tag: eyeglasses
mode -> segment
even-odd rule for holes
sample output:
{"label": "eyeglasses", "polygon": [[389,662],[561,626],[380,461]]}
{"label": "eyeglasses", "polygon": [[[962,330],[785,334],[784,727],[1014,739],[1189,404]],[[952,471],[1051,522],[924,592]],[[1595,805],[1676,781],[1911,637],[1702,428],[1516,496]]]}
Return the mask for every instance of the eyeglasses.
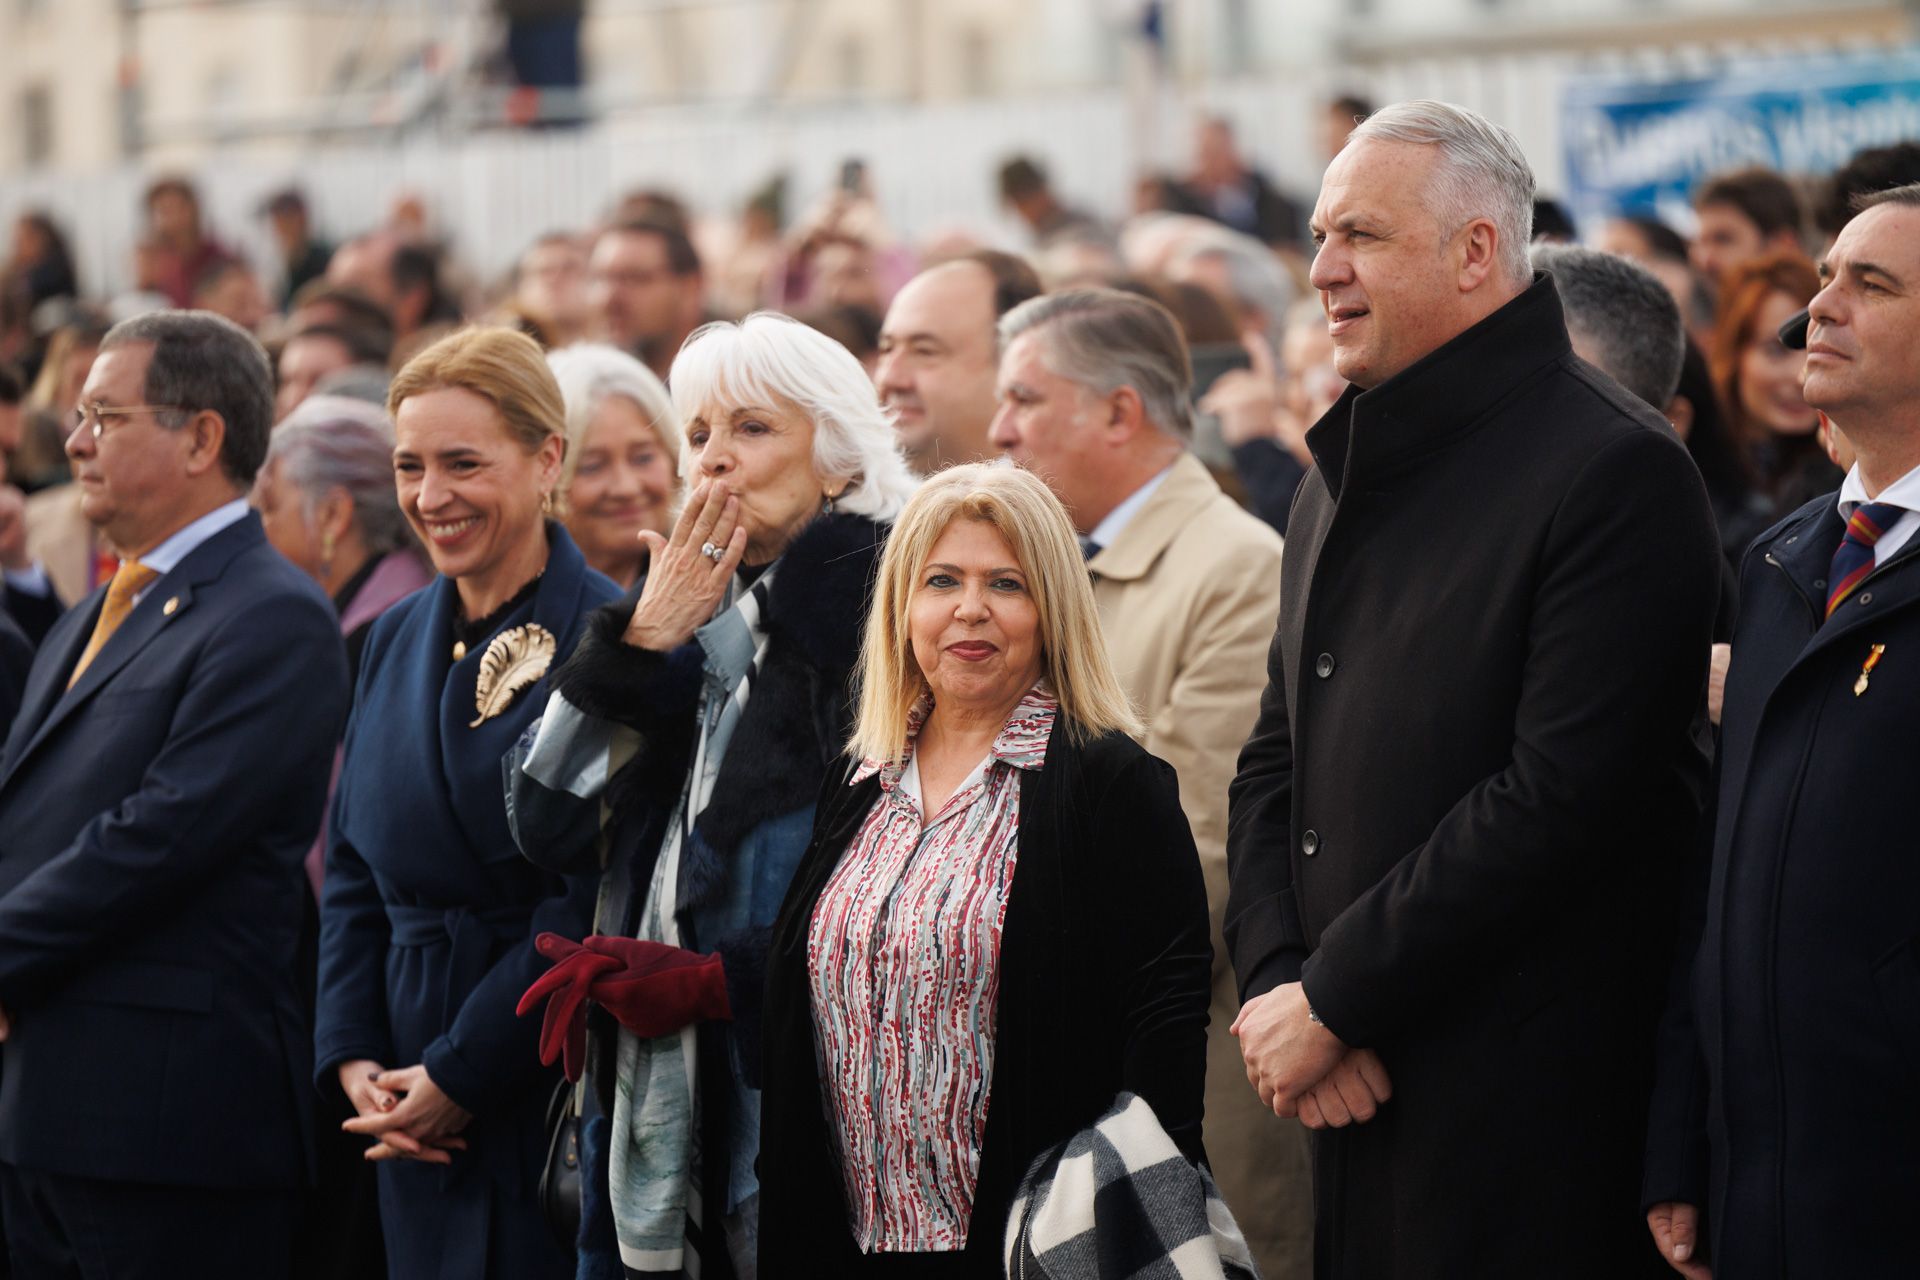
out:
{"label": "eyeglasses", "polygon": [[79,406],[75,411],[73,425],[74,431],[84,427],[90,428],[92,438],[97,442],[104,433],[104,419],[111,417],[124,417],[148,412],[185,411],[183,406],[167,404],[123,406],[112,406],[93,403]]}

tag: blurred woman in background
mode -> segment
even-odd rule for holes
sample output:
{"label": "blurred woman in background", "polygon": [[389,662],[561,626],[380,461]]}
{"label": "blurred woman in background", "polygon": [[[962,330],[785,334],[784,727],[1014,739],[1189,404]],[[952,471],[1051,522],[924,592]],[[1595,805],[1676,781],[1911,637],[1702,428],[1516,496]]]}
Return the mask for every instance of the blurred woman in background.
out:
{"label": "blurred woman in background", "polygon": [[591,567],[612,579],[624,592],[637,584],[647,559],[642,531],[665,535],[671,527],[682,444],[678,420],[664,384],[639,360],[607,344],[580,344],[551,352],[547,359],[565,401],[568,448],[561,476],[565,525]]}
{"label": "blurred woman in background", "polygon": [[1803,355],[1780,344],[1777,329],[1807,305],[1821,286],[1814,264],[1795,249],[1765,255],[1730,271],[1723,284],[1722,301],[1708,353],[1709,366],[1733,435],[1753,462],[1761,491],[1771,500],[1775,519],[1789,513],[1815,496],[1837,488],[1843,476],[1828,458],[1818,436],[1819,414],[1805,403],[1801,389]]}
{"label": "blurred woman in background", "polygon": [[290,561],[314,579],[333,600],[347,648],[350,674],[357,680],[360,655],[373,622],[392,605],[433,578],[396,499],[392,477],[393,432],[384,410],[355,398],[325,396],[309,398],[275,429],[253,493],[269,541]]}

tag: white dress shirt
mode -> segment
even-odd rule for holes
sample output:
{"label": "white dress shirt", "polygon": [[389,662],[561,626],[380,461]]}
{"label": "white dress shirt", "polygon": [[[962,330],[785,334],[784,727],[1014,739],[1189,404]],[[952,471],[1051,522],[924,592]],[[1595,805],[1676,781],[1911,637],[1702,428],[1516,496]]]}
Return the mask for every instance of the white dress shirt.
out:
{"label": "white dress shirt", "polygon": [[1876,567],[1886,563],[1920,530],[1920,468],[1915,468],[1887,487],[1876,497],[1868,498],[1857,461],[1845,478],[1838,499],[1838,511],[1843,521],[1849,521],[1856,508],[1867,503],[1890,503],[1905,509],[1904,514],[1885,530],[1874,546]]}
{"label": "white dress shirt", "polygon": [[1125,527],[1154,494],[1173,469],[1171,465],[1148,481],[1114,508],[1087,536],[1096,547],[1103,549],[1113,544]]}

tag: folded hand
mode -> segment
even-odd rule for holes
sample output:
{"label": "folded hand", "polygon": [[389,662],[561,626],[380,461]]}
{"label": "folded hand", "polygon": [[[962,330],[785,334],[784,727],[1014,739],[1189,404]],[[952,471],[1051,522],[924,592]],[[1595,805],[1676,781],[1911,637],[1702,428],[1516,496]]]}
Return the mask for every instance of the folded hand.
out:
{"label": "folded hand", "polygon": [[1298,1100],[1298,1117],[1310,1129],[1337,1128],[1370,1120],[1391,1096],[1391,1082],[1378,1056],[1370,1049],[1350,1049],[1329,1074]]}
{"label": "folded hand", "polygon": [[1328,1076],[1348,1049],[1328,1028],[1312,1020],[1302,985],[1292,982],[1246,1002],[1230,1031],[1239,1038],[1248,1076],[1264,1103],[1285,1119],[1298,1115],[1299,1100]]}
{"label": "folded hand", "polygon": [[441,1091],[422,1066],[380,1072],[364,1079],[359,1092],[373,1107],[342,1124],[344,1130],[378,1139],[365,1155],[368,1160],[403,1158],[438,1164],[451,1164],[451,1151],[467,1149],[465,1140],[457,1135],[471,1122],[471,1115]]}

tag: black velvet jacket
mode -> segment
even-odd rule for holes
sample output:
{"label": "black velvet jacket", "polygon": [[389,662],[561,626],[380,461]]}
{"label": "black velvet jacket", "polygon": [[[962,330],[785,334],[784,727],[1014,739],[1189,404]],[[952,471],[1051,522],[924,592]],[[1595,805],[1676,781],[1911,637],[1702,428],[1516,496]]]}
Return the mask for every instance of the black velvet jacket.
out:
{"label": "black velvet jacket", "polygon": [[[1199,1161],[1211,955],[1203,880],[1172,768],[1117,732],[1077,744],[1063,719],[1055,729],[1042,768],[1021,777],[1017,862],[1003,925],[994,1073],[965,1264],[966,1274],[998,1277],[1005,1216],[1019,1181],[1037,1155],[1095,1120],[1124,1088],[1147,1099],[1181,1150]],[[760,1273],[839,1275],[859,1258],[848,1225],[838,1140],[827,1118],[816,1057],[807,967],[807,933],[817,899],[881,793],[877,777],[849,787],[845,770],[834,770],[822,790],[813,839],[780,912],[768,961],[761,1152]]]}

